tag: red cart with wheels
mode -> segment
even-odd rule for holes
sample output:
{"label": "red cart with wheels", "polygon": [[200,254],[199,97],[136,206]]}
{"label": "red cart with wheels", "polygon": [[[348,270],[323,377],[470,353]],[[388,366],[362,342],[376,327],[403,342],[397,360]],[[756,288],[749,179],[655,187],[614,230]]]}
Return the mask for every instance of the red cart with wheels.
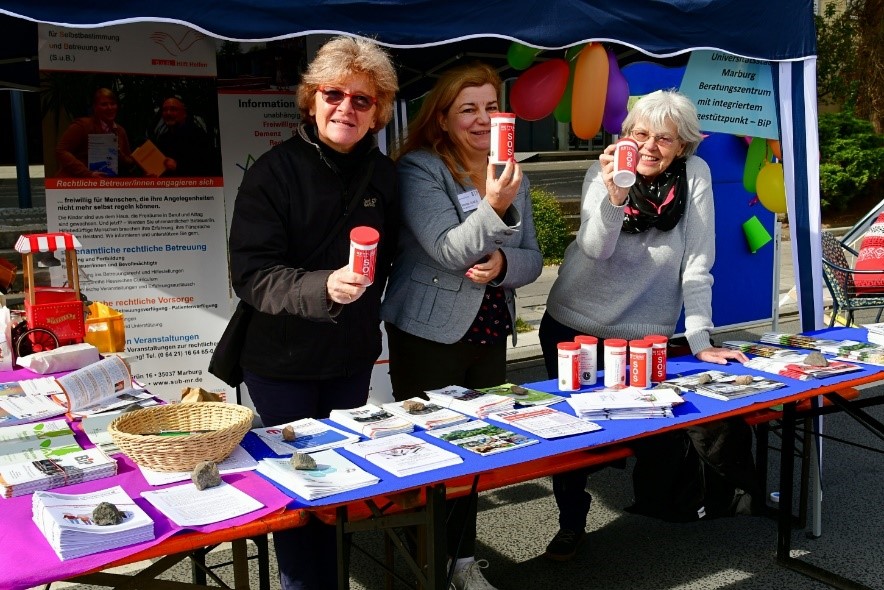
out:
{"label": "red cart with wheels", "polygon": [[[82,247],[79,241],[70,233],[59,232],[55,233],[21,235],[17,241],[15,248],[23,256],[23,271],[25,319],[13,329],[12,344],[17,357],[56,348],[61,345],[83,342],[85,333],[85,309],[79,286],[79,273],[76,250]],[[34,279],[34,253],[64,251],[67,282],[62,287],[36,286]]]}

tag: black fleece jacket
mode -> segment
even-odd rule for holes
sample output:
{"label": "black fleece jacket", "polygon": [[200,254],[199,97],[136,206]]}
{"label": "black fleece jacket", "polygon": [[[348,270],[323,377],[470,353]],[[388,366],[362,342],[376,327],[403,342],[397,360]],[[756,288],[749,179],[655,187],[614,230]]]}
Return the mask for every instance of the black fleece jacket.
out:
{"label": "black fleece jacket", "polygon": [[[316,140],[315,130],[302,125],[294,136],[261,156],[245,173],[235,203],[229,245],[233,287],[238,297],[254,308],[241,360],[242,367],[263,377],[286,380],[328,379],[348,376],[370,368],[381,352],[379,320],[380,301],[396,246],[396,234],[399,221],[396,176],[392,162],[376,148],[374,135],[365,137],[349,155],[332,154]],[[326,284],[329,274],[348,263],[350,229],[362,225],[372,226],[381,233],[375,281],[356,302],[344,306],[328,303]],[[353,195],[368,173],[370,160],[375,163],[367,187],[353,199]],[[327,237],[343,216],[344,224],[327,242]]]}

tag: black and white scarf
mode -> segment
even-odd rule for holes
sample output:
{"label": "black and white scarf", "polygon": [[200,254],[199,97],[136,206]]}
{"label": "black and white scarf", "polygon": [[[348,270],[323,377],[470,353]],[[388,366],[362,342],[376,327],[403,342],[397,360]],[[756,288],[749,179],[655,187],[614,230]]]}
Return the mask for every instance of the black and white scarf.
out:
{"label": "black and white scarf", "polygon": [[676,158],[669,167],[647,184],[640,177],[630,190],[624,212],[624,218],[621,231],[628,233],[642,233],[653,227],[662,231],[668,231],[675,227],[684,213],[687,195],[686,158]]}

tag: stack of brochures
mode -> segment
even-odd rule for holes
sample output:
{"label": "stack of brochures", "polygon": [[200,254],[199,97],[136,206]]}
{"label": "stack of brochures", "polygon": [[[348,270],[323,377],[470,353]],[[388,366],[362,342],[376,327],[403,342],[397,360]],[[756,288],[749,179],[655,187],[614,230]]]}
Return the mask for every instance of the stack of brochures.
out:
{"label": "stack of brochures", "polygon": [[521,408],[489,415],[491,419],[520,428],[545,439],[550,439],[602,430],[600,425],[564,412],[546,406]]}
{"label": "stack of brochures", "polygon": [[573,394],[566,400],[573,409],[578,417],[590,420],[673,417],[672,407],[683,402],[682,398],[672,389],[666,388],[642,389],[631,387],[616,389],[604,389],[578,394]]}
{"label": "stack of brochures", "polygon": [[[397,476],[402,477],[461,463],[462,459],[459,455],[441,448],[429,442],[410,434],[399,434],[379,439],[360,442],[346,446],[344,449],[368,461],[384,470]],[[432,434],[439,431],[428,431]]]}
{"label": "stack of brochures", "polygon": [[873,323],[871,324],[866,324],[863,326],[867,331],[867,338],[868,342],[879,345],[884,345],[884,323]]}
{"label": "stack of brochures", "polygon": [[258,462],[258,472],[307,500],[313,500],[367,486],[380,482],[378,477],[365,471],[333,449],[329,449],[311,454],[316,463],[316,470],[297,470],[292,465],[290,459],[266,458]]}
{"label": "stack of brochures", "polygon": [[482,455],[490,455],[538,443],[538,439],[532,438],[525,435],[513,432],[481,420],[475,420],[464,424],[433,430],[428,433],[461,448]]}
{"label": "stack of brochures", "polygon": [[67,454],[54,458],[15,463],[0,466],[0,495],[6,498],[28,494],[38,490],[46,490],[68,485],[109,477],[117,474],[117,462],[95,447]]}
{"label": "stack of brochures", "polygon": [[752,380],[748,383],[740,382],[737,375],[731,374],[716,370],[711,370],[667,380],[663,383],[679,392],[686,391],[692,391],[698,394],[715,399],[726,401],[773,390],[784,387],[785,383],[757,376],[744,376],[743,380],[748,377]]}
{"label": "stack of brochures", "polygon": [[[80,494],[65,494],[39,491],[34,494],[32,503],[33,519],[36,525],[62,560],[93,554],[154,539],[154,522],[127,494],[119,485],[104,490]],[[123,521],[119,524],[100,526],[93,521],[93,510],[102,502],[113,504],[122,514]]]}
{"label": "stack of brochures", "polygon": [[43,420],[65,414],[66,408],[64,404],[60,403],[53,398],[53,394],[60,394],[61,390],[53,378],[39,378],[37,379],[0,383],[0,427],[4,427]]}
{"label": "stack of brochures", "polygon": [[[341,446],[361,440],[359,435],[344,431],[312,418],[306,418],[275,426],[251,429],[276,455],[290,455],[296,452],[302,452],[311,453]],[[295,437],[291,440],[284,440],[283,430],[290,425]]]}
{"label": "stack of brochures", "polygon": [[846,347],[861,343],[855,340],[840,340],[826,339],[798,334],[794,334],[774,332],[768,332],[761,336],[760,341],[764,343],[803,349],[817,350],[825,354],[831,354],[836,355],[840,353],[840,349]]}
{"label": "stack of brochures", "polygon": [[783,360],[802,360],[806,355],[797,351],[748,341],[724,341],[721,347],[735,350],[739,350],[747,354],[768,358],[775,358]]}
{"label": "stack of brochures", "polygon": [[492,413],[514,408],[514,400],[506,396],[483,392],[455,385],[451,385],[443,388],[426,391],[429,399],[439,405],[476,418],[483,418]]}
{"label": "stack of brochures", "polygon": [[83,450],[76,441],[72,432],[64,420],[57,419],[44,422],[11,426],[0,428],[0,496],[7,498],[86,481],[112,476],[117,473],[117,462],[98,449]]}
{"label": "stack of brochures", "polygon": [[758,357],[744,363],[745,367],[802,381],[814,379],[820,379],[846,373],[862,370],[860,366],[850,362],[833,360],[829,359],[826,366],[810,365],[803,361],[797,362],[791,362]]}
{"label": "stack of brochures", "polygon": [[477,391],[504,396],[511,398],[517,406],[539,406],[550,405],[564,400],[564,397],[557,395],[533,389],[527,388],[511,383],[505,383],[499,386],[484,388],[478,388]]}
{"label": "stack of brochures", "polygon": [[330,419],[353,431],[370,438],[379,438],[404,433],[413,432],[415,426],[412,422],[396,416],[382,408],[373,404],[366,405],[351,409],[338,409],[330,411]]}
{"label": "stack of brochures", "polygon": [[427,430],[460,424],[469,420],[468,416],[447,408],[443,408],[435,403],[417,397],[401,402],[392,402],[383,404],[383,408],[392,414],[409,421],[422,429]]}
{"label": "stack of brochures", "polygon": [[0,465],[56,456],[82,449],[75,439],[72,431],[65,419],[53,419],[48,421],[0,427]]}

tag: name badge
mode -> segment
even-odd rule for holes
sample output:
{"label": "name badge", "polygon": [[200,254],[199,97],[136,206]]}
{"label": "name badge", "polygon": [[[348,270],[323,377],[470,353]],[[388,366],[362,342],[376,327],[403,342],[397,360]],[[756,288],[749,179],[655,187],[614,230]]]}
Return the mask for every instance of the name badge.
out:
{"label": "name badge", "polygon": [[459,194],[457,197],[461,207],[464,212],[468,212],[477,209],[481,200],[480,194],[477,189],[475,189]]}

